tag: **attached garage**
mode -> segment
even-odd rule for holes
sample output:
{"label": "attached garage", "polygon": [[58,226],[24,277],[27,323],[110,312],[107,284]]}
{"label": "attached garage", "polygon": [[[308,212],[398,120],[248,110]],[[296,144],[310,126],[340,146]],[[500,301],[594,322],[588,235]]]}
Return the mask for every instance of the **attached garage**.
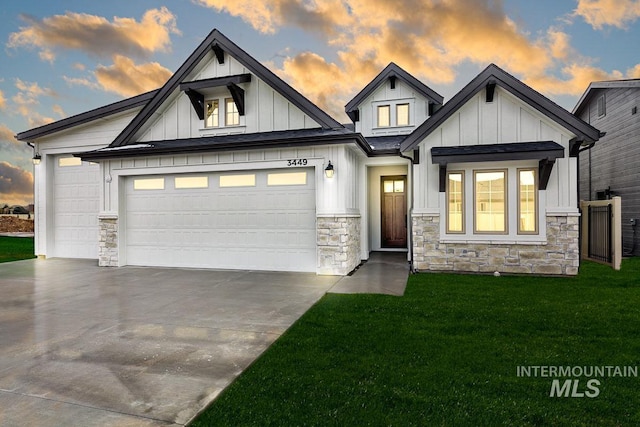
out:
{"label": "attached garage", "polygon": [[84,162],[79,158],[68,156],[58,156],[53,159],[54,175],[53,204],[54,246],[52,256],[67,258],[83,258],[94,259],[98,257],[98,223],[100,182],[99,165],[91,162]]}
{"label": "attached garage", "polygon": [[296,169],[177,175],[134,176],[126,179],[125,228],[126,264],[133,265],[316,272],[316,199],[314,168]]}

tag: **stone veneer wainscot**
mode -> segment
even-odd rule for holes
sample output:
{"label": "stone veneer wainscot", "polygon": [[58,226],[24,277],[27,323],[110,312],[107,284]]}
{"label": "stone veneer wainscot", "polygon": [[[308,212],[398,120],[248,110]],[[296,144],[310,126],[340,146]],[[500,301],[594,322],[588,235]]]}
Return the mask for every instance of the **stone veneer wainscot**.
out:
{"label": "stone veneer wainscot", "polygon": [[547,228],[547,244],[469,243],[440,243],[440,219],[438,215],[426,215],[414,214],[412,218],[413,232],[413,256],[414,268],[419,271],[447,271],[489,273],[497,271],[501,273],[552,275],[577,275],[579,264],[579,216],[551,215],[546,216]]}
{"label": "stone veneer wainscot", "polygon": [[104,267],[114,267],[118,266],[118,215],[99,215],[98,219],[99,223],[99,246],[98,250],[99,266]]}
{"label": "stone veneer wainscot", "polygon": [[360,262],[360,216],[319,216],[317,219],[317,255],[318,259],[317,274],[334,275],[346,275],[358,266]]}

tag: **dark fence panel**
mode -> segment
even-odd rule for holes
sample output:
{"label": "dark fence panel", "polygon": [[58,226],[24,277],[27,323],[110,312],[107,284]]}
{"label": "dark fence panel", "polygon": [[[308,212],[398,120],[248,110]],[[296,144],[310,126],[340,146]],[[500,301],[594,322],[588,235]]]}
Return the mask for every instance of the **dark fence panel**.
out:
{"label": "dark fence panel", "polygon": [[588,239],[588,256],[593,259],[609,263],[611,263],[613,258],[612,243],[612,204],[604,206],[589,206]]}

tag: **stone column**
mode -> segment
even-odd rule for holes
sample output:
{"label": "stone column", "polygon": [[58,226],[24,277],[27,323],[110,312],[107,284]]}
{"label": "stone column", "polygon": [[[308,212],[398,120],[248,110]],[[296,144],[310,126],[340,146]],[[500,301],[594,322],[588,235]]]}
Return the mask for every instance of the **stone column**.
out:
{"label": "stone column", "polygon": [[98,215],[99,227],[99,266],[106,267],[118,267],[118,215],[113,214]]}
{"label": "stone column", "polygon": [[358,266],[360,262],[360,216],[322,216],[317,218],[317,273],[327,275],[346,275]]}

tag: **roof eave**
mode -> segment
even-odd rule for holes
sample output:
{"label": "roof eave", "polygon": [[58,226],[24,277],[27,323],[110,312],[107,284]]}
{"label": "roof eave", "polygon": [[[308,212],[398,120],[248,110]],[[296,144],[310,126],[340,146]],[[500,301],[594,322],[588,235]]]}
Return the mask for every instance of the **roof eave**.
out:
{"label": "roof eave", "polygon": [[72,154],[86,161],[92,161],[110,159],[163,155],[188,154],[202,152],[241,151],[260,149],[297,147],[304,146],[330,145],[339,144],[356,144],[369,157],[372,152],[371,148],[361,136],[355,133],[346,135],[335,135],[323,137],[317,136],[244,142],[240,143],[236,141],[214,145],[195,144],[178,147],[171,147],[153,146],[154,142],[145,143],[151,147],[111,150],[97,150],[86,152]]}
{"label": "roof eave", "polygon": [[158,90],[154,90],[123,100],[82,113],[51,123],[42,126],[18,133],[15,138],[21,141],[29,141],[78,126],[82,125],[89,122],[114,115],[146,104],[155,94]]}

